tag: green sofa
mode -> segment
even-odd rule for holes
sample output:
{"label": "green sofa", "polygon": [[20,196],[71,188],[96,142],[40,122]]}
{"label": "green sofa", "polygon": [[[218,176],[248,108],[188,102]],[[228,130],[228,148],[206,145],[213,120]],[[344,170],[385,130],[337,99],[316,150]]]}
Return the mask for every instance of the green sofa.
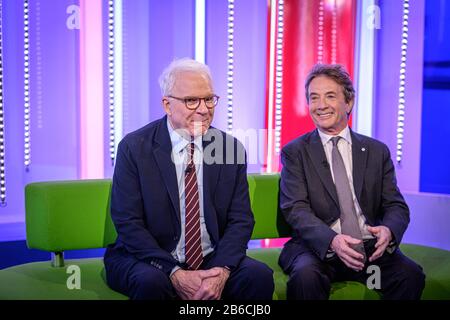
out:
{"label": "green sofa", "polygon": [[[81,180],[69,181],[31,183],[25,187],[27,246],[31,248],[52,252],[52,261],[29,263],[0,270],[0,299],[127,299],[127,297],[113,291],[106,285],[102,258],[90,258],[64,261],[63,252],[69,250],[102,248],[115,240],[116,233],[109,214],[109,202],[111,186],[111,180]],[[252,239],[272,239],[289,236],[290,232],[278,209],[278,196],[279,175],[248,175],[251,202],[256,222]],[[450,299],[450,252],[433,248],[408,244],[403,244],[402,251],[423,266],[427,276],[423,299]],[[274,299],[285,299],[287,277],[280,269],[277,262],[281,248],[248,249],[248,255],[266,263],[274,270],[275,288]],[[338,282],[333,284],[330,299],[380,299],[378,294],[357,282]],[[80,289],[69,289],[66,283],[72,284],[74,274],[70,266],[78,266],[80,277]]]}

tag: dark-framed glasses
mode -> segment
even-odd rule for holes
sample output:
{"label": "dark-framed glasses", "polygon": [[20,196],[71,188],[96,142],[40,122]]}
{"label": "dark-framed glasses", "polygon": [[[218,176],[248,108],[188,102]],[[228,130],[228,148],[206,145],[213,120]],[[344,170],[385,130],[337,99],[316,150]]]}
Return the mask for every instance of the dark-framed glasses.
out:
{"label": "dark-framed glasses", "polygon": [[171,98],[184,102],[185,106],[190,110],[195,110],[200,106],[202,99],[208,109],[212,109],[217,105],[219,98],[220,97],[216,95],[212,95],[207,97],[202,98],[196,97],[188,97],[182,98],[169,95],[168,97]]}

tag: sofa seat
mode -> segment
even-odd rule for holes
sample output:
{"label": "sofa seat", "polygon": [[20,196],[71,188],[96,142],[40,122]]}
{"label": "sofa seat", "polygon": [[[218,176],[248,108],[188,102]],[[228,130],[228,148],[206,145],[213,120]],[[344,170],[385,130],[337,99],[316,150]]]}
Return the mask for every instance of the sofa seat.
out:
{"label": "sofa seat", "polygon": [[[60,268],[52,267],[49,261],[29,263],[0,270],[0,299],[81,300],[123,300],[127,297],[110,289],[105,282],[104,266],[102,258],[87,258],[87,259],[65,260],[65,266]],[[404,254],[416,261],[423,267],[426,274],[426,285],[421,299],[450,300],[450,251],[410,244],[402,244],[401,248]],[[286,285],[288,278],[278,265],[278,258],[282,248],[260,248],[247,250],[249,256],[265,263],[274,270],[274,276],[275,286],[274,299],[281,300],[286,299]],[[373,300],[380,299],[380,295],[375,291],[369,289],[361,283],[350,281],[333,283],[330,295],[330,300]],[[67,289],[67,281],[71,275],[66,269],[71,265],[76,265],[80,268],[81,278],[81,289]]]}
{"label": "sofa seat", "polygon": [[[408,244],[401,244],[401,249],[404,254],[415,261],[422,266],[426,275],[426,283],[422,298],[426,300],[450,300],[450,252],[445,250],[425,246]],[[265,263],[274,270],[274,276],[275,286],[274,299],[282,300],[286,298],[286,285],[288,278],[283,272],[278,263],[278,258],[282,248],[262,248],[248,250],[248,255]],[[380,294],[373,290],[368,289],[365,285],[353,281],[333,282],[330,294],[330,300],[376,300],[381,298]]]}
{"label": "sofa seat", "polygon": [[[18,299],[25,300],[119,300],[128,299],[127,297],[110,289],[105,282],[103,258],[87,258],[83,259],[65,260],[65,267],[52,267],[50,261],[36,262],[20,265],[0,270],[0,300],[14,300]],[[80,269],[80,289],[68,289],[67,285],[67,281],[73,273],[67,273],[69,265],[77,265]]]}

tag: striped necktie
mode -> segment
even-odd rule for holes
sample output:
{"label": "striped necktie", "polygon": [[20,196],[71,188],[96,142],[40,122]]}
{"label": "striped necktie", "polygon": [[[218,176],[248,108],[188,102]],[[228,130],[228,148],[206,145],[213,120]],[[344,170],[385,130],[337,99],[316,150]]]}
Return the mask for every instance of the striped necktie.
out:
{"label": "striped necktie", "polygon": [[187,168],[185,172],[185,260],[190,269],[197,270],[203,262],[203,254],[201,244],[200,212],[197,178],[195,166],[193,159],[194,149],[194,143],[190,143],[188,147],[189,158]]}

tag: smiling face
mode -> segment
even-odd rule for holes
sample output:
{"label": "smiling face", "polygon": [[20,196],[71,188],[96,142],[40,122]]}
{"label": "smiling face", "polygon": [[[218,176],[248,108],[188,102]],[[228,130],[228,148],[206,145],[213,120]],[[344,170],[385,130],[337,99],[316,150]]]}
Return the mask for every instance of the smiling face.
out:
{"label": "smiling face", "polygon": [[330,135],[338,135],[347,125],[348,117],[353,105],[353,100],[346,102],[342,87],[337,82],[330,78],[325,76],[318,76],[311,81],[309,85],[309,110],[313,121],[318,129],[323,132]]}
{"label": "smiling face", "polygon": [[[166,96],[162,98],[165,111],[174,130],[181,129],[186,130],[190,136],[194,136],[203,135],[210,126],[213,119],[214,112],[214,108],[208,109],[205,104],[204,100],[202,100],[199,107],[195,110],[190,110],[186,107],[185,102]],[[194,98],[200,98],[209,97],[214,94],[210,79],[205,75],[201,73],[192,71],[184,71],[177,74],[173,87],[169,95],[184,99],[189,97]]]}

